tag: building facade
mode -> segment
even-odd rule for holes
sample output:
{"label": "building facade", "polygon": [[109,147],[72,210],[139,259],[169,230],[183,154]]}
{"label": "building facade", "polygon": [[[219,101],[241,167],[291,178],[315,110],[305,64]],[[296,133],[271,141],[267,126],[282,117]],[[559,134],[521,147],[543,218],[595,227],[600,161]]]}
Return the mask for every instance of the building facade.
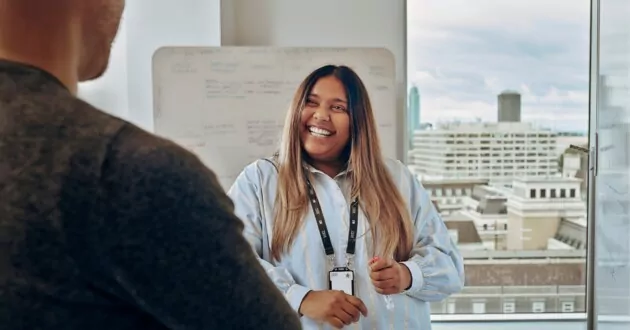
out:
{"label": "building facade", "polygon": [[437,129],[429,130],[415,131],[408,159],[409,167],[423,180],[472,180],[487,179],[493,181],[510,181],[518,177],[550,177],[558,175],[558,160],[556,152],[556,133],[547,130],[537,129],[527,123],[472,123],[470,124],[447,124]]}
{"label": "building facade", "polygon": [[585,250],[574,250],[572,251],[463,251],[465,262],[466,284],[463,291],[450,297],[444,301],[431,304],[432,314],[471,314],[562,313],[585,312]]}

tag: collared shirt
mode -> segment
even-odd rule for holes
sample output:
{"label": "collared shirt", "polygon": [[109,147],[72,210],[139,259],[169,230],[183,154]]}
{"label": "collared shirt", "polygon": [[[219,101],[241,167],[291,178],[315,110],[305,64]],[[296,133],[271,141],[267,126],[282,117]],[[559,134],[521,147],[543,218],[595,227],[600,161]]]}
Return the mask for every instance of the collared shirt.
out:
{"label": "collared shirt", "polygon": [[[403,262],[410,270],[413,279],[411,288],[403,294],[390,295],[395,307],[388,311],[384,296],[377,293],[371,283],[368,272],[368,261],[373,257],[371,240],[365,215],[360,210],[354,265],[356,294],[368,307],[368,316],[345,329],[401,329],[414,329],[431,330],[429,302],[442,300],[448,296],[461,290],[464,283],[464,270],[462,258],[447,229],[422,185],[401,162],[387,159],[386,165],[407,206],[414,224],[415,243],[410,260]],[[276,285],[283,293],[296,312],[308,290],[328,290],[328,274],[329,266],[315,219],[310,204],[303,223],[290,250],[277,262],[268,256],[273,228],[273,214],[278,175],[274,164],[267,160],[258,160],[245,168],[228,192],[235,205],[235,212],[245,223],[244,235],[260,258],[260,262]],[[337,264],[345,265],[345,249],[348,241],[350,196],[350,176],[344,172],[333,178],[311,167],[307,168],[313,175],[312,183],[322,208],[334,249]],[[333,329],[303,316],[302,323],[304,329]]]}

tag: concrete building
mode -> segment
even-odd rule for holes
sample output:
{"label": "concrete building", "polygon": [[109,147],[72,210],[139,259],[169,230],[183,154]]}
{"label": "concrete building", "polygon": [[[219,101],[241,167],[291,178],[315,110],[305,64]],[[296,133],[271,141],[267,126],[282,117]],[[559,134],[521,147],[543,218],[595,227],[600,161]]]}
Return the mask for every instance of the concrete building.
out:
{"label": "concrete building", "polygon": [[457,211],[461,210],[464,206],[464,197],[471,196],[474,188],[481,185],[487,185],[489,181],[482,179],[475,179],[471,180],[421,180],[424,187],[430,195],[432,200],[436,203],[442,215],[447,216]]}
{"label": "concrete building", "polygon": [[[556,176],[539,178],[517,178],[508,184],[492,184],[487,180],[471,181],[424,181],[434,201],[451,208],[443,217],[452,239],[458,246],[465,260],[466,285],[463,291],[450,297],[445,301],[431,304],[432,314],[453,314],[576,313],[585,311],[586,206],[580,188],[581,180],[576,178]],[[630,299],[620,300],[620,295],[615,295],[618,304],[628,303]]]}
{"label": "concrete building", "polygon": [[[586,237],[585,204],[581,201],[581,207],[571,198],[559,198],[564,188],[564,196],[571,196],[571,189],[575,189],[576,199],[579,179],[560,179],[543,184],[544,180],[515,180],[511,188],[486,186],[477,186],[464,202],[466,209],[443,218],[452,238],[456,241],[465,260],[466,285],[463,291],[450,297],[443,302],[431,304],[432,313],[451,314],[573,313],[585,311],[585,271]],[[567,213],[557,213],[561,205],[568,205]],[[556,191],[554,199],[533,196],[552,196],[552,189]],[[521,250],[510,248],[515,245],[523,246]],[[520,211],[514,213],[510,205]],[[546,211],[540,210],[544,202]],[[548,245],[540,250],[538,245]],[[511,226],[515,222],[521,227]]]}
{"label": "concrete building", "polygon": [[469,219],[464,218],[446,217],[444,220],[453,241],[457,245],[460,250],[487,250],[487,248],[485,247],[474,222]]}
{"label": "concrete building", "polygon": [[545,179],[520,179],[514,181],[513,190],[506,203],[508,220],[507,226],[508,230],[507,245],[507,250],[540,250],[547,249],[549,238],[555,237],[563,218],[578,220],[586,218],[586,204],[582,198],[580,186],[581,180],[574,178],[549,178]]}
{"label": "concrete building", "polygon": [[507,90],[498,95],[498,122],[521,122],[521,95],[515,91],[511,91]]}
{"label": "concrete building", "polygon": [[[474,187],[471,194],[462,198],[460,210],[444,216],[445,222],[472,222],[475,232],[474,237],[479,237],[481,246],[487,250],[531,250],[586,249],[586,205],[580,190],[581,180],[573,178],[559,178],[550,179],[517,179],[508,187],[481,185]],[[469,233],[461,233],[454,236],[473,236]]]}
{"label": "concrete building", "polygon": [[489,250],[505,250],[507,247],[507,229],[508,222],[506,205],[508,197],[507,194],[503,193],[494,187],[488,186],[476,186],[471,197],[464,200],[464,208],[457,214],[452,217],[456,219],[470,219],[474,223],[485,248]]}
{"label": "concrete building", "polygon": [[558,231],[554,237],[549,239],[548,249],[578,249],[585,250],[587,245],[586,238],[587,223],[586,218],[562,218],[560,224]]}
{"label": "concrete building", "polygon": [[564,153],[571,145],[584,146],[588,147],[588,135],[580,133],[564,132],[558,132],[556,140],[556,154],[558,157]]}
{"label": "concrete building", "polygon": [[408,99],[407,116],[408,133],[410,137],[413,136],[414,132],[421,129],[420,125],[420,96],[419,91],[417,86],[412,86],[409,91]]}
{"label": "concrete building", "polygon": [[461,293],[453,295],[443,302],[431,304],[432,314],[502,314],[525,313],[562,313],[585,312],[585,250],[571,250],[569,251],[461,251],[465,258],[466,285]]}
{"label": "concrete building", "polygon": [[558,175],[556,148],[556,133],[546,130],[537,129],[527,123],[503,123],[447,124],[432,130],[415,131],[408,159],[409,168],[423,180],[477,180],[484,179],[497,182],[508,182],[518,177],[552,177]]}

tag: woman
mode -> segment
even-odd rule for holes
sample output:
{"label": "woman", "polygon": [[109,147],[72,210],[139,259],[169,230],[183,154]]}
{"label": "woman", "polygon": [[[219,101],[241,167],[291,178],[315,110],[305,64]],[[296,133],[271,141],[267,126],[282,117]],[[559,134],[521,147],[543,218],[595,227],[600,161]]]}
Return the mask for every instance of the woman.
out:
{"label": "woman", "polygon": [[299,86],[287,115],[279,153],[272,159],[259,160],[246,167],[228,192],[235,205],[235,212],[245,223],[244,234],[259,256],[262,265],[296,311],[301,315],[304,329],[348,328],[353,329],[430,329],[429,301],[438,301],[461,290],[464,281],[463,262],[444,225],[425,190],[404,165],[399,162],[382,158],[374,117],[366,89],[359,77],[349,67],[328,65],[315,70]]}

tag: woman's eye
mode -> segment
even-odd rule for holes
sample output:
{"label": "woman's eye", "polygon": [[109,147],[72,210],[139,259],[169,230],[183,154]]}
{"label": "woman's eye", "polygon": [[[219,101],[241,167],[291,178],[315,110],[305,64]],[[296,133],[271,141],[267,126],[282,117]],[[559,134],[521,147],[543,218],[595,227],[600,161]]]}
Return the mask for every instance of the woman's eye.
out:
{"label": "woman's eye", "polygon": [[345,107],[336,105],[336,106],[331,107],[333,108],[333,110],[338,111],[346,111]]}
{"label": "woman's eye", "polygon": [[309,100],[307,100],[306,105],[309,106],[317,106],[317,103],[313,101]]}

